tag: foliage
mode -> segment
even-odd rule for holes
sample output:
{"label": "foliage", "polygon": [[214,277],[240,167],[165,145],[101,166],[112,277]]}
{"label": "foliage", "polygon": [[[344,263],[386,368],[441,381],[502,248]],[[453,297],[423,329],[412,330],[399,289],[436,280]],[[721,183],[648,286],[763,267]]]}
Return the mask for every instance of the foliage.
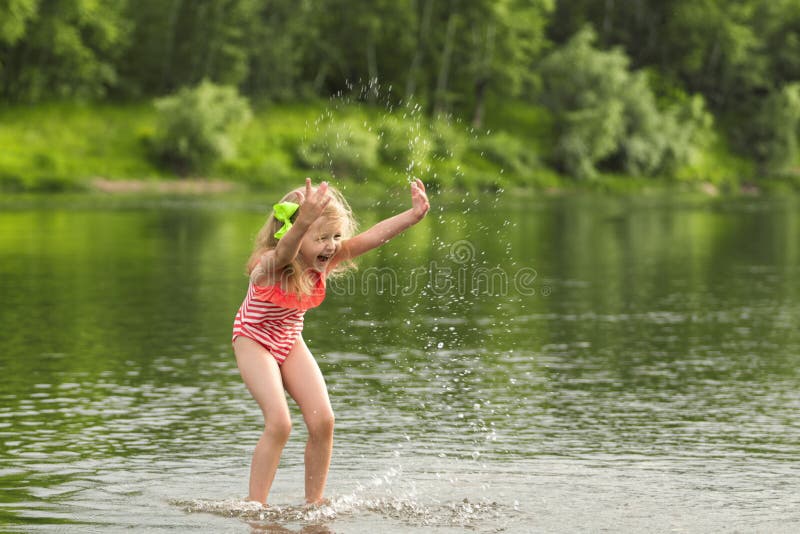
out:
{"label": "foliage", "polygon": [[780,175],[787,174],[795,168],[798,160],[798,135],[800,131],[800,83],[792,83],[770,93],[763,103],[753,123],[750,142],[752,153],[760,166],[763,174],[772,175]]}
{"label": "foliage", "polygon": [[247,57],[246,74],[242,87],[245,92],[270,98],[289,100],[310,91],[312,84],[305,76],[304,61],[309,56],[309,50],[318,40],[318,30],[308,23],[315,6],[313,2],[293,0],[272,0],[268,2],[257,2],[257,8],[243,28],[251,28],[245,32],[246,46],[245,53]]}
{"label": "foliage", "polygon": [[232,157],[236,152],[237,137],[242,127],[251,118],[251,112],[247,101],[239,95],[234,88],[214,85],[210,82],[205,81],[194,88],[181,90],[175,95],[157,100],[158,120],[156,132],[152,141],[152,149],[159,161],[183,175],[193,172],[207,171],[215,161]]}
{"label": "foliage", "polygon": [[486,94],[496,92],[509,97],[516,97],[537,78],[537,74],[531,67],[547,44],[544,30],[553,7],[553,0],[480,0],[440,6],[436,19],[440,28],[434,33],[441,42],[437,48],[442,51],[437,62],[429,68],[428,84],[435,87],[433,93],[427,96],[432,98],[436,112],[469,111],[471,123],[477,128],[483,125]]}
{"label": "foliage", "polygon": [[[146,104],[103,106],[68,103],[0,109],[0,189],[25,191],[81,189],[88,187],[95,178],[149,180],[175,177],[170,171],[157,167],[141,140],[153,138],[158,115],[154,106]],[[431,137],[432,149],[428,165],[415,167],[414,172],[435,190],[495,190],[517,185],[539,189],[610,188],[616,191],[640,190],[644,187],[661,187],[654,180],[604,174],[596,180],[578,186],[536,162],[535,155],[545,158],[548,153],[547,136],[525,137],[522,123],[495,124],[493,133],[478,135],[454,121],[426,121],[424,117],[414,117],[414,122]],[[343,129],[356,125],[377,137],[378,126],[387,114],[376,110],[366,113],[362,106],[348,105],[332,111],[327,103],[318,101],[304,104],[255,105],[253,119],[244,127],[236,156],[213,165],[207,174],[258,189],[281,190],[287,183],[302,177],[311,166],[299,162],[298,147],[317,137],[318,127],[315,121],[321,116],[327,117],[328,130]],[[752,165],[743,157],[733,152],[723,136],[711,135],[708,141],[695,151],[689,164],[679,167],[673,176],[690,189],[708,181],[730,192],[755,174]],[[390,166],[378,158],[376,166],[362,176],[365,181],[360,186],[369,187],[377,194],[387,186],[395,187],[408,179],[409,172]],[[529,120],[544,120],[546,111],[518,101],[510,104],[515,114]],[[328,160],[319,162],[317,179],[329,177],[332,168]],[[517,157],[530,169],[516,176],[513,170]],[[782,179],[758,185],[763,187],[798,184]],[[393,112],[396,120],[411,120],[399,112]],[[348,179],[341,174],[344,186]]]}
{"label": "foliage", "polygon": [[598,2],[591,0],[563,0],[558,3],[550,33],[556,42],[565,42],[581,28],[588,24],[597,29],[600,48],[621,46],[631,58],[636,67],[651,66],[682,86],[689,93],[700,92],[715,109],[725,108],[736,103],[732,99],[762,86],[776,65],[772,51],[764,46],[765,42],[783,32],[785,21],[799,18],[794,0],[636,0],[632,2]]}
{"label": "foliage", "polygon": [[[570,175],[588,177],[611,173],[694,176],[708,174],[722,147],[750,158],[760,173],[785,174],[799,165],[793,113],[780,113],[781,106],[792,106],[792,86],[800,81],[800,12],[796,0],[631,0],[627,2],[584,0],[417,0],[410,2],[375,0],[0,0],[0,102],[13,105],[71,101],[96,102],[139,102],[167,95],[205,80],[239,90],[255,102],[299,102],[348,94],[361,103],[405,107],[413,101],[430,122],[418,129],[398,113],[389,121],[353,126],[352,140],[337,148],[340,172],[364,174],[368,168],[386,166],[401,174],[414,162],[415,170],[452,173],[462,160],[475,157],[467,136],[434,120],[445,115],[481,131],[488,127],[508,133],[507,144],[488,138],[480,151],[491,155],[504,169],[533,167],[530,153]],[[249,179],[286,174],[301,157],[296,138],[283,155],[264,159],[254,154],[225,163],[225,169]],[[215,167],[213,161],[234,144],[231,140],[211,149],[207,161],[190,163],[183,154],[170,163],[184,171]],[[307,166],[331,167],[312,151],[310,138],[304,145]],[[335,142],[335,132],[322,132],[318,143]],[[371,159],[370,137],[378,136],[376,161]],[[48,172],[72,172],[69,166],[55,165]],[[711,113],[721,137],[710,135]],[[513,117],[516,105],[530,116]],[[473,183],[490,183],[491,177],[481,175]]]}
{"label": "foliage", "polygon": [[655,175],[671,171],[690,161],[692,145],[700,133],[710,127],[710,118],[704,110],[701,97],[694,97],[684,106],[660,110],[644,73],[630,71],[628,57],[620,50],[603,51],[594,48],[595,33],[586,27],[567,44],[551,53],[541,64],[543,104],[554,114],[556,125],[556,146],[553,156],[556,164],[571,175],[583,179],[596,177],[599,166],[636,175]]}
{"label": "foliage", "polygon": [[[729,125],[726,134],[732,144],[731,149],[754,155],[754,139],[762,139],[765,135],[761,117],[767,114],[763,97],[776,94],[776,89],[800,80],[800,10],[795,0],[637,0],[633,2],[598,2],[590,0],[559,1],[550,28],[550,36],[558,43],[564,42],[583,25],[590,24],[598,30],[600,47],[606,48],[616,45],[623,47],[637,67],[647,66],[685,92],[701,94],[722,124]],[[766,154],[756,156],[762,171],[775,165],[765,163]]]}
{"label": "foliage", "polygon": [[465,132],[458,129],[452,122],[440,116],[430,122],[431,158],[438,161],[456,160],[460,159],[468,144],[465,140]]}
{"label": "foliage", "polygon": [[163,174],[149,159],[139,140],[141,136],[152,129],[155,113],[151,106],[131,105],[123,107],[91,106],[76,104],[45,104],[9,109],[0,109],[0,182],[0,189],[23,190],[59,190],[84,188],[86,182],[97,177],[146,179],[159,177]]}
{"label": "foliage", "polygon": [[384,163],[411,176],[419,175],[421,169],[429,168],[433,147],[431,131],[423,121],[391,116],[383,117],[379,124],[378,129],[380,142],[379,155]]}
{"label": "foliage", "polygon": [[12,45],[24,36],[29,19],[33,16],[36,10],[36,0],[6,0],[0,4],[0,43],[3,43]]}
{"label": "foliage", "polygon": [[94,98],[104,95],[118,80],[115,66],[120,50],[127,46],[128,26],[123,17],[123,3],[112,0],[44,0],[37,2],[13,0],[0,10],[0,20],[4,21],[0,27],[0,93],[6,100],[35,102],[52,97],[69,97]]}
{"label": "foliage", "polygon": [[356,119],[351,118],[340,122],[329,122],[323,125],[308,139],[300,143],[296,152],[299,164],[305,168],[323,170],[335,176],[342,177],[350,177],[359,180],[366,180],[369,173],[377,167],[379,159],[378,154],[379,139],[377,135]]}
{"label": "foliage", "polygon": [[[192,86],[206,80],[223,85],[240,86],[248,76],[251,61],[257,61],[268,42],[275,42],[278,38],[265,38],[259,22],[260,11],[268,11],[253,0],[195,0],[188,2],[181,0],[136,0],[128,3],[125,15],[133,24],[132,46],[126,48],[117,68],[122,82],[116,87],[117,92],[127,95],[158,95],[174,91],[182,86]],[[250,50],[254,39],[260,39],[260,48]],[[277,35],[281,34],[274,25],[267,26]]]}
{"label": "foliage", "polygon": [[659,174],[672,174],[682,167],[692,164],[697,154],[707,143],[713,120],[706,109],[704,100],[699,94],[688,97],[683,96],[676,102],[672,102],[663,110],[658,107],[655,99],[647,84],[644,76],[633,77],[634,89],[623,94],[622,99],[625,105],[625,115],[626,131],[619,143],[623,171],[634,176],[651,176]]}
{"label": "foliage", "polygon": [[556,146],[553,156],[556,164],[572,175],[582,179],[596,176],[595,164],[613,154],[624,131],[624,106],[619,97],[625,90],[630,81],[627,58],[620,51],[604,52],[593,49],[594,33],[589,29],[585,29],[574,37],[567,45],[553,52],[544,59],[540,67],[543,81],[541,97],[544,105],[551,110],[557,123]]}
{"label": "foliage", "polygon": [[529,177],[539,166],[535,151],[520,138],[504,132],[497,132],[492,134],[478,137],[472,141],[470,149],[484,159],[496,165],[505,173],[509,173],[518,177]]}

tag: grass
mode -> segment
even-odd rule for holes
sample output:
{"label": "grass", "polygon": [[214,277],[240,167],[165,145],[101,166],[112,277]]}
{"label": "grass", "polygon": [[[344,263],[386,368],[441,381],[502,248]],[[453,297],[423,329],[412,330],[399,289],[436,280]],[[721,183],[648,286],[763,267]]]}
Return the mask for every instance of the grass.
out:
{"label": "grass", "polygon": [[[588,182],[576,182],[549,167],[546,163],[553,140],[551,119],[545,109],[520,102],[488,102],[485,127],[478,131],[459,121],[433,123],[417,110],[392,110],[337,101],[314,101],[288,104],[253,103],[253,119],[243,131],[236,156],[213,167],[204,178],[234,182],[244,189],[284,189],[285,182],[296,182],[307,174],[319,179],[333,176],[340,184],[355,183],[374,186],[377,192],[403,183],[413,176],[420,176],[434,188],[470,190],[496,190],[502,188],[524,188],[555,191],[596,190],[624,193],[669,188],[691,189],[710,184],[722,192],[735,191],[754,171],[752,164],[734,154],[719,136],[698,152],[694,162],[670,179],[638,178],[607,174]],[[150,155],[147,141],[153,137],[157,116],[151,102],[114,104],[51,103],[36,106],[0,107],[0,192],[79,191],[90,189],[97,178],[113,181],[135,180],[144,182],[182,179],[159,166]],[[770,180],[764,187],[774,190],[798,189],[798,180]],[[359,147],[340,140],[347,134],[370,142]],[[362,151],[376,143],[379,154],[376,164]],[[308,159],[309,147],[317,147],[316,161]]]}
{"label": "grass", "polygon": [[123,106],[67,104],[46,104],[37,106],[0,109],[0,146],[5,147],[0,153],[0,186],[6,189],[33,190],[81,189],[93,177],[152,179],[166,178],[166,174],[149,161],[141,139],[152,126],[154,112],[148,104],[134,104]]}

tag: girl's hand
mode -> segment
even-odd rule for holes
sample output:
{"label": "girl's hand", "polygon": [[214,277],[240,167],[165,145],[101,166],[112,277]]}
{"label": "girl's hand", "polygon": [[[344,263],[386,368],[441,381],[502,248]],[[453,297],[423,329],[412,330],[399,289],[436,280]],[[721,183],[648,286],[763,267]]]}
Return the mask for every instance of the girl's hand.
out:
{"label": "girl's hand", "polygon": [[328,188],[327,182],[322,182],[314,192],[312,189],[311,178],[306,178],[305,189],[305,194],[301,194],[300,203],[300,208],[298,214],[297,222],[301,224],[309,226],[320,216],[331,199],[327,194]]}
{"label": "girl's hand", "polygon": [[421,180],[417,179],[411,183],[412,206],[412,210],[418,221],[422,219],[426,215],[430,208],[430,204],[425,191],[425,185]]}

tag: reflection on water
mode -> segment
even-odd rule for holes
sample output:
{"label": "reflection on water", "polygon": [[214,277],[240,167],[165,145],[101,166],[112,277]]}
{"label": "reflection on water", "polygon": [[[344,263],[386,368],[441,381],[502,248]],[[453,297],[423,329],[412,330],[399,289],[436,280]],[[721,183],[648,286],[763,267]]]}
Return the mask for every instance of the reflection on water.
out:
{"label": "reflection on water", "polygon": [[[296,506],[302,499],[304,429],[298,415],[274,488],[274,506],[263,511],[243,502],[250,453],[259,433],[260,415],[240,381],[229,346],[229,329],[245,287],[242,265],[262,216],[253,201],[133,201],[113,207],[50,205],[0,206],[0,449],[1,521],[10,530],[186,530],[193,528],[223,532],[408,532],[625,530],[648,531],[794,531],[800,524],[799,482],[800,414],[800,227],[795,199],[687,203],[666,199],[575,198],[462,201],[437,210],[423,224],[366,258],[352,278],[337,281],[324,305],[308,315],[305,337],[327,377],[338,421],[328,506],[312,510]],[[359,210],[364,227],[392,210],[379,207]]]}

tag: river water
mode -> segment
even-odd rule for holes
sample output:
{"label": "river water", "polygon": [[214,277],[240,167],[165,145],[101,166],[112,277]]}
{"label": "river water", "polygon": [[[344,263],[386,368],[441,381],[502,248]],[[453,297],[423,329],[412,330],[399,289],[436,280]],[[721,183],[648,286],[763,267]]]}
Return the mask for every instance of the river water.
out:
{"label": "river water", "polygon": [[[247,288],[242,265],[272,197],[138,198],[127,197],[7,198],[0,202],[0,526],[8,532],[178,532],[198,529],[210,532],[398,533],[415,532],[796,532],[800,527],[800,207],[797,198],[718,200],[665,197],[615,198],[582,195],[547,198],[504,195],[437,201],[426,221],[361,261],[357,272],[331,282],[325,303],[307,314],[305,337],[327,379],[338,422],[328,492],[332,505],[310,510],[302,508],[304,427],[298,413],[266,511],[245,504],[250,453],[260,433],[261,415],[239,378],[229,343],[232,318]],[[403,201],[388,194],[380,203],[354,202],[363,228],[396,211]]]}

